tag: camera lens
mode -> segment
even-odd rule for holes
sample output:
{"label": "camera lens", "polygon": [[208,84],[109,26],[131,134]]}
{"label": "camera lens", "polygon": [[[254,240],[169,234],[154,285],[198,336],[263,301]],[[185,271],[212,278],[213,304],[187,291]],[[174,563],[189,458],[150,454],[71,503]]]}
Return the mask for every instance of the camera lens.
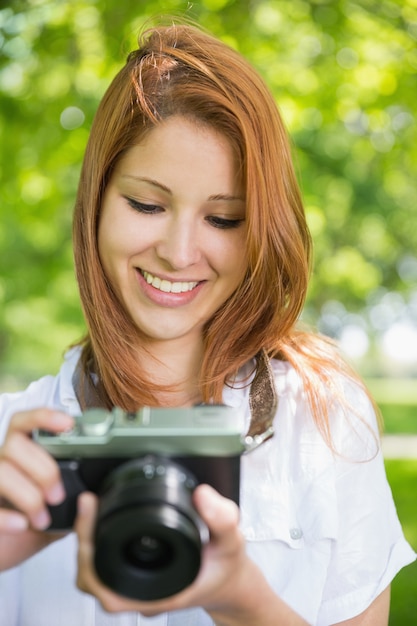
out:
{"label": "camera lens", "polygon": [[132,566],[144,569],[156,569],[168,566],[173,556],[173,550],[169,543],[161,539],[151,535],[144,534],[134,538],[126,545],[125,556],[127,560]]}
{"label": "camera lens", "polygon": [[95,567],[98,575],[105,584],[122,595],[141,600],[157,600],[177,593],[192,583],[200,570],[202,538],[209,533],[192,505],[192,493],[197,483],[195,477],[185,468],[169,459],[148,455],[121,465],[109,475],[102,489],[95,538]]}

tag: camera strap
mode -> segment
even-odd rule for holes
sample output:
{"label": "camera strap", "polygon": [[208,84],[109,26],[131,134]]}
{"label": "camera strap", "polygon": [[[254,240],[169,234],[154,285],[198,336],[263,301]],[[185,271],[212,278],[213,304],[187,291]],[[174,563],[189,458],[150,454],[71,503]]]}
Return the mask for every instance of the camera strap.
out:
{"label": "camera strap", "polygon": [[250,427],[245,438],[246,451],[250,451],[260,445],[269,438],[273,436],[273,421],[275,417],[278,405],[278,398],[271,365],[270,360],[265,350],[263,349],[256,355],[257,365],[256,372],[250,387],[249,402],[251,417]]}
{"label": "camera strap", "polygon": [[[278,398],[274,381],[270,360],[265,350],[261,350],[256,357],[257,365],[255,374],[250,387],[249,402],[251,417],[249,429],[245,438],[246,451],[249,451],[257,447],[266,440],[273,436],[273,422],[278,404]],[[72,379],[74,391],[80,406],[87,408],[107,408],[99,391],[93,381],[91,373],[87,376],[83,374],[81,360],[79,360],[75,369]]]}

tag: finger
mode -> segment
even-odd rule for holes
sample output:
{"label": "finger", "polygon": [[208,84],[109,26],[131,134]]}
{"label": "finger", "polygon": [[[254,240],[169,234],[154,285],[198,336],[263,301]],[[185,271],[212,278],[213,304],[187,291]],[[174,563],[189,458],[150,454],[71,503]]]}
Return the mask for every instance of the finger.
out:
{"label": "finger", "polygon": [[0,479],[0,494],[10,503],[11,507],[16,509],[25,515],[35,530],[44,530],[51,524],[51,518],[48,510],[45,505],[44,498],[41,489],[11,463],[4,461],[1,466]]}
{"label": "finger", "polygon": [[13,534],[22,532],[27,530],[29,525],[28,520],[24,515],[16,511],[10,510],[4,510],[0,509],[0,533],[9,533]]}
{"label": "finger", "polygon": [[79,547],[87,550],[87,555],[90,556],[93,543],[95,524],[98,506],[98,499],[92,492],[84,492],[78,497],[77,508],[77,517],[75,522],[74,529],[78,536]]}
{"label": "finger", "polygon": [[69,415],[65,413],[51,409],[43,408],[22,412],[16,413],[11,420],[8,431],[10,433],[17,431],[29,433],[35,429],[41,429],[53,432],[61,432],[72,429],[75,420]]}
{"label": "finger", "polygon": [[98,505],[98,501],[96,496],[89,492],[84,492],[78,497],[77,508],[77,517],[74,525],[74,529],[78,536],[78,564],[77,585],[81,590],[98,596],[99,584],[94,571],[94,531]]}
{"label": "finger", "polygon": [[46,500],[50,504],[59,504],[65,499],[65,492],[61,477],[60,471],[57,463],[47,452],[21,432],[15,431],[8,438],[2,450],[1,456],[15,466],[31,480],[31,482],[39,486]]}
{"label": "finger", "polygon": [[27,517],[33,527],[38,530],[44,530],[50,525],[51,519],[48,511],[45,506],[44,499],[42,492],[34,483],[9,461],[3,461],[1,465],[0,478],[0,494],[17,509]]}

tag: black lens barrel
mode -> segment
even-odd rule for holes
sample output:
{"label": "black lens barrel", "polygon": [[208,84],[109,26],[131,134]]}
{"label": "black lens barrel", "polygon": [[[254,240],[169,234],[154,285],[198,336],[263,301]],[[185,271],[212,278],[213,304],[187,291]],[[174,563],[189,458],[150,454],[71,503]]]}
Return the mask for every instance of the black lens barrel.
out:
{"label": "black lens barrel", "polygon": [[115,591],[127,597],[147,601],[160,599],[177,593],[192,583],[199,571],[201,562],[202,534],[204,526],[192,503],[192,492],[198,482],[188,470],[168,459],[154,455],[147,455],[141,458],[132,460],[120,466],[108,476],[101,497],[95,537],[95,565],[97,573],[103,582]]}

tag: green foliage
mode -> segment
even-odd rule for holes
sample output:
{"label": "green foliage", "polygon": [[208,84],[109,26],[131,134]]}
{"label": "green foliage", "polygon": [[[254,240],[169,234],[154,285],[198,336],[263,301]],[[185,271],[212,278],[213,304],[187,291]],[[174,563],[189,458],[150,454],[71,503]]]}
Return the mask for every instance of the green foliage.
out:
{"label": "green foliage", "polygon": [[[192,4],[183,0],[163,0],[157,3],[157,13],[190,17],[241,51],[262,73],[275,95],[291,134],[309,220],[316,244],[316,267],[309,297],[308,315],[316,322],[323,305],[330,300],[342,300],[350,310],[360,309],[365,299],[383,287],[407,293],[416,281],[415,175],[417,163],[415,108],[417,57],[417,6],[415,0],[203,0]],[[93,115],[101,95],[135,43],[137,32],[156,12],[155,0],[132,2],[121,0],[16,0],[5,7],[0,3],[0,256],[0,378],[7,374],[22,382],[57,367],[64,348],[83,334],[83,325],[72,268],[71,215],[82,156]]]}
{"label": "green foliage", "polygon": [[383,417],[384,427],[384,432],[387,433],[417,434],[417,404],[397,404],[392,403],[388,404],[380,404],[379,407]]}
{"label": "green foliage", "polygon": [[384,433],[392,433],[413,434],[417,433],[417,387],[414,379],[408,379],[400,380],[393,378],[391,379],[367,379],[367,385],[379,407],[383,416],[384,428]]}
{"label": "green foliage", "polygon": [[[391,485],[398,513],[407,539],[415,550],[417,549],[417,527],[415,521],[415,513],[416,509],[415,498],[417,479],[417,461],[395,460],[390,460],[385,462],[388,479]],[[393,582],[391,603],[390,626],[409,626],[415,622],[416,608],[416,598],[415,591],[417,587],[417,563],[415,562],[400,572]]]}

